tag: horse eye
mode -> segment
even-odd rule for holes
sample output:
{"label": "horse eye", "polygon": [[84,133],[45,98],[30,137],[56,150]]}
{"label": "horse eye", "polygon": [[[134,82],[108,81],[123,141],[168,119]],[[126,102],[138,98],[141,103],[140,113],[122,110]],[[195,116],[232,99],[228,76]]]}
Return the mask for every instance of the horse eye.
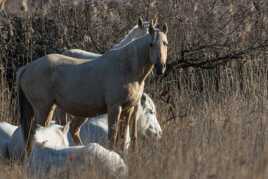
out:
{"label": "horse eye", "polygon": [[164,46],[168,46],[168,43],[167,42],[163,42]]}
{"label": "horse eye", "polygon": [[153,110],[149,109],[148,112],[151,114],[153,114]]}

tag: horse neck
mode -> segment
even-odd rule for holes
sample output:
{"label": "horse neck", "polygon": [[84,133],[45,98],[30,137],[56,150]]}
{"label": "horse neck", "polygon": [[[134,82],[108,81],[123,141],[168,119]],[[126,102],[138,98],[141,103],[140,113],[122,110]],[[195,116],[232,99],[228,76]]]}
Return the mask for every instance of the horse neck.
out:
{"label": "horse neck", "polygon": [[117,44],[113,45],[112,49],[115,49],[120,48],[124,46],[130,42],[132,41],[132,39],[131,35],[136,28],[138,28],[138,25],[134,26],[122,40]]}
{"label": "horse neck", "polygon": [[133,73],[129,73],[132,75],[132,79],[136,81],[143,82],[147,77],[152,70],[153,69],[153,65],[150,61],[149,56],[150,47],[151,37],[150,35],[147,35],[143,37],[132,42],[121,50],[125,51],[124,50],[128,53],[125,53],[124,57],[126,57],[122,60],[124,60],[130,65],[132,72]]}

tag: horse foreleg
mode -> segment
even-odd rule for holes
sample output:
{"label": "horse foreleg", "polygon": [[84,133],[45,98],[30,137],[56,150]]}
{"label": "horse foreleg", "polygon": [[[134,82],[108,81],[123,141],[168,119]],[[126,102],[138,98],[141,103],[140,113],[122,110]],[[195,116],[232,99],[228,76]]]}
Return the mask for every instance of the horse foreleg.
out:
{"label": "horse foreleg", "polygon": [[54,113],[54,119],[56,122],[57,123],[64,126],[66,125],[68,121],[67,120],[67,113],[62,109],[58,106],[57,106]]}
{"label": "horse foreleg", "polygon": [[[116,144],[117,143],[119,143],[119,145],[123,151],[125,151],[129,148],[128,147],[127,135],[129,135],[129,131],[127,130],[129,126],[130,122],[132,118],[133,113],[135,109],[135,107],[132,107],[128,109],[121,112],[120,119],[118,119],[117,126]],[[134,136],[134,142],[136,140]]]}
{"label": "horse foreleg", "polygon": [[75,144],[80,145],[84,144],[83,143],[80,137],[80,128],[83,123],[86,122],[86,119],[82,117],[73,117],[75,118],[71,121],[70,128],[71,134]]}
{"label": "horse foreleg", "polygon": [[55,110],[56,106],[54,105],[53,105],[50,111],[47,116],[45,121],[44,126],[48,126],[50,123],[53,117]]}
{"label": "horse foreleg", "polygon": [[121,117],[121,127],[120,129],[123,136],[123,140],[122,147],[123,151],[126,151],[128,148],[128,139],[127,141],[128,136],[126,135],[129,135],[129,131],[128,130],[131,118],[134,111],[134,107],[129,108],[128,110],[124,111],[124,116]]}
{"label": "horse foreleg", "polygon": [[115,148],[117,137],[118,134],[117,134],[119,126],[116,125],[119,125],[120,115],[121,117],[122,107],[120,106],[114,106],[110,107],[109,105],[108,110],[108,138],[110,142],[110,148]]}
{"label": "horse foreleg", "polygon": [[133,112],[129,119],[130,121],[129,120],[130,126],[130,136],[131,140],[130,145],[135,152],[136,149],[138,144],[137,139],[137,113],[139,106],[140,105],[135,105],[137,106],[133,107]]}

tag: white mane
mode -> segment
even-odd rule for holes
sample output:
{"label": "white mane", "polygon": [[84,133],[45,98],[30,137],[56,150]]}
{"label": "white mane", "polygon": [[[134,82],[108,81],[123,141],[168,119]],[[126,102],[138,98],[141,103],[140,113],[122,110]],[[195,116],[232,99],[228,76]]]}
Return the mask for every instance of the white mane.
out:
{"label": "white mane", "polygon": [[[125,46],[134,40],[138,38],[142,37],[148,33],[149,22],[145,21],[142,28],[139,27],[139,25],[135,25],[125,36],[118,44],[113,45],[112,49],[117,49]],[[136,31],[139,30],[139,33],[138,34],[134,34],[138,32],[134,32]]]}

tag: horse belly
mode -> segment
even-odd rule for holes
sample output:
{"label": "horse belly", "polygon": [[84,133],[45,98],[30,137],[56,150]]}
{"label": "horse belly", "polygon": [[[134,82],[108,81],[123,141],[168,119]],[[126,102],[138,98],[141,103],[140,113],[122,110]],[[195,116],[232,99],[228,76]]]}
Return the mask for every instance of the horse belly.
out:
{"label": "horse belly", "polygon": [[[101,114],[106,113],[107,109],[106,108],[106,104],[104,98],[104,94],[102,86],[99,82],[98,77],[93,78],[91,73],[87,73],[79,72],[75,69],[76,70],[69,70],[68,73],[61,71],[65,68],[58,68],[55,74],[54,78],[56,82],[57,88],[55,88],[56,94],[56,103],[64,110],[69,113],[77,116],[86,117],[92,117]],[[86,77],[87,78],[81,78]]]}
{"label": "horse belly", "polygon": [[85,117],[92,117],[103,114],[107,112],[107,107],[105,106],[81,106],[77,108],[70,107],[69,109],[69,107],[65,107],[64,109],[66,112],[76,116]]}
{"label": "horse belly", "polygon": [[104,102],[101,98],[98,99],[94,98],[90,98],[84,97],[86,98],[82,99],[78,97],[77,99],[71,98],[66,97],[64,100],[57,104],[63,109],[63,110],[70,114],[83,117],[93,117],[97,115],[103,114],[107,112],[107,108]]}

